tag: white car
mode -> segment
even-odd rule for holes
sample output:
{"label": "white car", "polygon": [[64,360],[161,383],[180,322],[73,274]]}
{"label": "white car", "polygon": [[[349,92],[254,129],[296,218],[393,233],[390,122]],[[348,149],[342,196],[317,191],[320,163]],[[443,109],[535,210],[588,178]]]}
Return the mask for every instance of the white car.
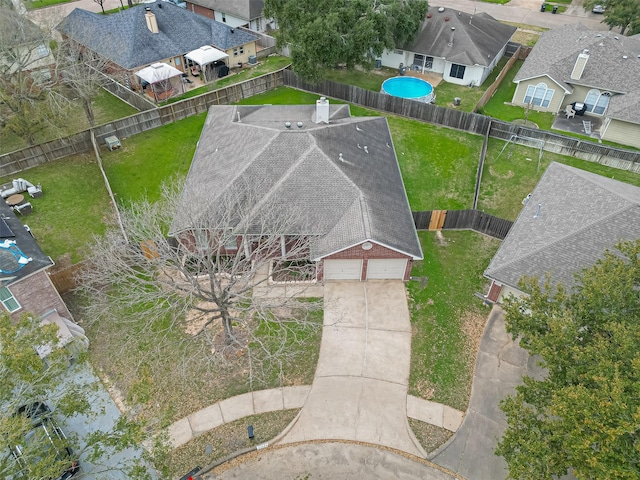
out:
{"label": "white car", "polygon": [[605,12],[605,7],[602,5],[595,5],[592,10],[593,13],[601,14]]}

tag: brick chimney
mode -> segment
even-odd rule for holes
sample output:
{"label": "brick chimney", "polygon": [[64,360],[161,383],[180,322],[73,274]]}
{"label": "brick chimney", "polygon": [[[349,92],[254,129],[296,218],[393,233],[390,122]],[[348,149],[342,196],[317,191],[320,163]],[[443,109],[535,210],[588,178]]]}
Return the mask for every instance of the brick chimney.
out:
{"label": "brick chimney", "polygon": [[159,31],[157,21],[155,14],[151,12],[151,8],[146,6],[145,11],[146,9],[145,18],[148,29],[155,34],[159,33]]}
{"label": "brick chimney", "polygon": [[584,49],[583,52],[578,55],[577,59],[571,74],[570,78],[574,80],[578,80],[581,78],[589,58],[589,50]]}

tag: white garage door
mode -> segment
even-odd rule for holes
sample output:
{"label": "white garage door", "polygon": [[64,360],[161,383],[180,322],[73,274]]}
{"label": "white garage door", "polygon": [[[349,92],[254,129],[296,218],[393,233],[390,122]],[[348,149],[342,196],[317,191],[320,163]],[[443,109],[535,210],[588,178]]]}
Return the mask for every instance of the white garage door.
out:
{"label": "white garage door", "polygon": [[358,259],[344,259],[339,260],[324,260],[324,280],[361,280],[362,264],[362,260]]}
{"label": "white garage door", "polygon": [[405,272],[407,263],[407,259],[371,259],[368,261],[367,272],[367,279],[404,279]]}

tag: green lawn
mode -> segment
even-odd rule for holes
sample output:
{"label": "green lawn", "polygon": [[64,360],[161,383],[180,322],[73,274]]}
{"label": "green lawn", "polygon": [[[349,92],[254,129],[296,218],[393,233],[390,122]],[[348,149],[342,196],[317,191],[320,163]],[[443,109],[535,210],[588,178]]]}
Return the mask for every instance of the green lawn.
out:
{"label": "green lawn", "polygon": [[[518,59],[503,80],[500,86],[490,100],[479,112],[504,121],[524,120],[526,112],[524,108],[505,104],[511,102],[516,89],[516,84],[512,81],[524,62]],[[551,130],[554,118],[553,114],[531,110],[527,116],[527,120],[536,123],[540,129]]]}
{"label": "green lawn", "polygon": [[382,84],[386,79],[393,77],[397,75],[397,69],[383,68],[369,71],[340,69],[326,70],[323,74],[323,79],[358,87],[380,93]]}
{"label": "green lawn", "polygon": [[184,177],[188,172],[191,162],[206,117],[204,113],[127,138],[122,141],[123,148],[110,152],[106,150],[102,152],[103,164],[113,190],[118,201],[127,202],[139,200],[144,196],[152,200],[158,199],[161,192],[160,187],[163,181],[168,180],[173,176]]}
{"label": "green lawn", "polygon": [[[79,102],[73,102],[71,109],[65,117],[63,122],[61,122],[54,128],[43,129],[36,137],[36,143],[41,143],[53,140],[58,137],[64,137],[89,128],[89,125],[84,112]],[[102,88],[97,96],[93,99],[93,105],[95,110],[96,124],[102,124],[137,113],[137,110]],[[5,128],[0,128],[0,154],[9,152],[23,148],[28,146],[24,140]]]}
{"label": "green lawn", "polygon": [[453,84],[443,81],[435,88],[436,96],[436,105],[447,107],[452,107],[455,96],[460,98],[461,102],[460,106],[455,108],[468,112],[472,111],[486,90],[496,79],[500,72],[508,61],[507,57],[503,57],[480,87],[471,87]]}
{"label": "green lawn", "polygon": [[479,209],[500,217],[514,221],[522,208],[522,201],[526,195],[532,191],[548,165],[553,161],[562,163],[634,185],[640,186],[640,175],[624,170],[616,169],[595,163],[544,151],[538,171],[539,150],[522,146],[509,146],[500,154],[506,142],[495,139],[490,139],[486,156],[478,204]]}
{"label": "green lawn", "polygon": [[[46,163],[23,172],[19,174],[33,184],[41,183],[43,191],[42,197],[29,199],[33,206],[33,212],[20,220],[28,224],[44,253],[52,257],[54,261],[58,261],[62,255],[69,254],[74,263],[83,259],[88,252],[87,248],[93,236],[103,234],[107,224],[113,223],[114,219],[110,208],[108,195],[93,155],[85,154]],[[0,179],[0,183],[8,182],[18,176],[14,175]]]}
{"label": "green lawn", "polygon": [[421,231],[419,235],[425,257],[423,261],[415,262],[411,277],[419,278],[408,283],[412,327],[413,331],[409,393],[427,399],[431,399],[464,411],[467,406],[478,343],[488,312],[474,293],[483,291],[486,283],[482,273],[499,246],[500,242],[487,236],[468,231],[443,231],[441,235],[434,232]]}
{"label": "green lawn", "polygon": [[34,0],[30,1],[25,1],[24,3],[27,9],[30,10],[46,7],[59,4],[65,3],[69,3],[74,0]]}

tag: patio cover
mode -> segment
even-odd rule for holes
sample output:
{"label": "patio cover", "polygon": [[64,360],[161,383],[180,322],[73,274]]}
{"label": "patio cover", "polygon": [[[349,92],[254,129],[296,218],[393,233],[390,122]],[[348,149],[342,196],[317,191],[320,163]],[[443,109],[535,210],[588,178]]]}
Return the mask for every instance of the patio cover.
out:
{"label": "patio cover", "polygon": [[193,61],[201,66],[203,66],[228,57],[226,53],[211,46],[206,45],[201,47],[186,54],[185,57]]}
{"label": "patio cover", "polygon": [[182,75],[183,72],[165,63],[156,63],[137,72],[136,73],[137,76],[148,83],[153,84],[177,76]]}

